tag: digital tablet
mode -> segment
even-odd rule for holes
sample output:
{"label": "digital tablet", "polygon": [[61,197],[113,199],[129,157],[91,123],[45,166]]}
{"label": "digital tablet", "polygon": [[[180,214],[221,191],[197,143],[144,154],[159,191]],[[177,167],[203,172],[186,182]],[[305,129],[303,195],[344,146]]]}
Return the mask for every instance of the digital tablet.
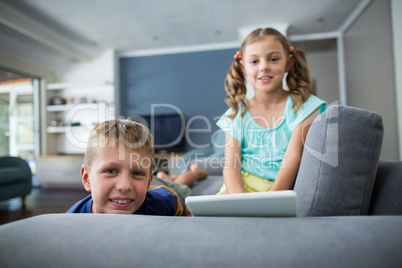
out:
{"label": "digital tablet", "polygon": [[236,217],[297,217],[297,195],[295,191],[289,190],[284,191],[261,192],[251,193],[230,194],[216,195],[191,196],[188,197],[184,200],[193,216],[206,216],[227,217],[231,216]]}

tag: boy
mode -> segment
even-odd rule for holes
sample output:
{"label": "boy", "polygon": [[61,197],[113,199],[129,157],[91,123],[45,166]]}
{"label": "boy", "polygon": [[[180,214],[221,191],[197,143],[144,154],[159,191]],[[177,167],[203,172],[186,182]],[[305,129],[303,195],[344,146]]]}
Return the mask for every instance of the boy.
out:
{"label": "boy", "polygon": [[152,162],[154,151],[152,141],[152,136],[147,127],[135,121],[118,119],[104,122],[94,128],[90,133],[86,152],[84,158],[84,163],[81,168],[82,182],[86,191],[91,192],[89,196],[78,202],[69,209],[66,213],[106,213],[181,216],[191,215],[185,204],[172,189],[164,186],[150,186],[153,178],[152,169]]}

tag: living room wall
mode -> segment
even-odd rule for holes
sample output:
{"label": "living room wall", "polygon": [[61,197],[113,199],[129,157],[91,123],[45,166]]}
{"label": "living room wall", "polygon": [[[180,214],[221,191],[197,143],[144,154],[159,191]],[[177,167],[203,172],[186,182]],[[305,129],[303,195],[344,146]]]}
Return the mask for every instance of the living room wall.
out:
{"label": "living room wall", "polygon": [[[216,128],[213,118],[220,115],[226,110],[227,106],[224,102],[225,93],[223,89],[223,80],[236,49],[232,48],[213,51],[188,53],[180,53],[168,55],[121,57],[119,65],[120,69],[120,100],[121,114],[126,117],[135,114],[149,114],[151,104],[160,103],[168,103],[179,107],[188,118],[197,115],[206,115],[211,123],[213,132]],[[391,23],[391,10],[390,1],[376,0],[371,3],[357,20],[347,31],[344,37],[347,97],[347,105],[374,111],[381,115],[384,121],[384,138],[381,158],[394,159],[401,159],[398,155],[398,134],[397,125],[398,121],[395,80],[393,54],[392,27],[399,27]],[[336,54],[311,54],[307,54],[313,76],[317,83],[317,95],[330,103],[338,99],[338,89],[336,63]],[[196,139],[199,143],[209,142],[210,133],[199,133]],[[193,127],[205,128],[205,122],[194,122]]]}
{"label": "living room wall", "polygon": [[126,118],[135,115],[148,115],[152,113],[151,109],[152,105],[159,105],[153,110],[157,114],[163,114],[176,113],[175,107],[185,115],[188,128],[203,130],[189,133],[191,143],[187,139],[187,148],[192,148],[194,144],[198,146],[211,147],[211,136],[218,128],[215,123],[228,107],[224,101],[225,96],[224,81],[227,72],[233,60],[233,56],[237,50],[236,48],[225,49],[146,56],[121,57],[119,61],[120,82],[120,115]]}
{"label": "living room wall", "polygon": [[396,91],[394,71],[394,62],[392,38],[392,30],[390,4],[389,0],[376,0],[371,3],[362,15],[350,28],[346,33],[344,38],[345,42],[345,57],[347,92],[347,104],[353,106],[377,112],[383,117],[384,130],[384,134],[381,158],[392,159],[399,159],[398,154],[398,146],[396,102]]}
{"label": "living room wall", "polygon": [[393,41],[394,63],[395,69],[396,97],[398,121],[398,129],[399,151],[399,160],[402,160],[402,106],[397,104],[402,104],[402,51],[399,49],[402,45],[402,18],[400,15],[402,11],[402,1],[398,0],[391,0],[391,13],[392,21]]}

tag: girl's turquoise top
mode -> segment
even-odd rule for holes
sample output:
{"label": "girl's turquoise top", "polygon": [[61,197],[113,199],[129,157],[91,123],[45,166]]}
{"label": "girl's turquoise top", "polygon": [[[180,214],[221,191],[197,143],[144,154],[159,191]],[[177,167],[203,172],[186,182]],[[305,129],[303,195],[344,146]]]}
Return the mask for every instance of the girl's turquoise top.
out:
{"label": "girl's turquoise top", "polygon": [[[275,180],[277,174],[286,151],[290,138],[295,128],[302,122],[312,113],[318,108],[321,114],[327,107],[327,103],[312,94],[303,104],[295,114],[292,108],[293,100],[291,96],[288,96],[284,113],[284,115],[274,121],[281,123],[272,129],[266,121],[266,129],[257,124],[251,116],[248,109],[243,117],[243,122],[240,117],[242,106],[239,107],[239,111],[233,120],[228,117],[232,112],[232,108],[228,109],[222,117],[218,120],[217,125],[224,131],[236,139],[241,145],[241,166],[242,170],[266,179]],[[230,144],[225,145],[230,147]]]}

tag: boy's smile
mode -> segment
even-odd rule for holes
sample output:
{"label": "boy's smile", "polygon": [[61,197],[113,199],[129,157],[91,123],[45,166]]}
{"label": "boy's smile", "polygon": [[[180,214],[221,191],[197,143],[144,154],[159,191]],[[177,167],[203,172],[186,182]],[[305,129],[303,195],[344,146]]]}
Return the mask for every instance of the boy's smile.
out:
{"label": "boy's smile", "polygon": [[110,202],[112,206],[114,206],[119,209],[121,209],[128,208],[134,200],[133,198],[129,198],[117,196],[109,199],[109,203]]}
{"label": "boy's smile", "polygon": [[152,179],[152,174],[150,168],[151,160],[149,154],[142,150],[131,149],[125,146],[119,146],[113,147],[106,146],[106,147],[97,149],[97,153],[92,162],[90,168],[83,166],[81,170],[83,184],[86,190],[91,192],[93,201],[92,210],[93,213],[111,213],[132,214],[141,206],[144,201]]}

